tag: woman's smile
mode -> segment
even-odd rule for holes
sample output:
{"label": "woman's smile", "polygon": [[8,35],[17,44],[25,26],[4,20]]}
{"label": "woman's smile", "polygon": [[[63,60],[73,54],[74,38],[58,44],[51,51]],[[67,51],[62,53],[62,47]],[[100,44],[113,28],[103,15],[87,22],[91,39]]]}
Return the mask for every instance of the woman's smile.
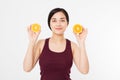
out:
{"label": "woman's smile", "polygon": [[62,30],[62,28],[61,27],[57,27],[57,28],[54,29],[56,30]]}

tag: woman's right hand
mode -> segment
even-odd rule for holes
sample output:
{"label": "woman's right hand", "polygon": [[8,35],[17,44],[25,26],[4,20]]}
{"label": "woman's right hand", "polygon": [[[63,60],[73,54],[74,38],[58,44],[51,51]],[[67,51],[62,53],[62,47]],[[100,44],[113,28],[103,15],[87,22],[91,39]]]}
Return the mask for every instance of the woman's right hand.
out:
{"label": "woman's right hand", "polygon": [[35,43],[36,42],[41,31],[35,32],[34,33],[31,29],[31,25],[27,27],[28,34],[29,38],[29,41]]}

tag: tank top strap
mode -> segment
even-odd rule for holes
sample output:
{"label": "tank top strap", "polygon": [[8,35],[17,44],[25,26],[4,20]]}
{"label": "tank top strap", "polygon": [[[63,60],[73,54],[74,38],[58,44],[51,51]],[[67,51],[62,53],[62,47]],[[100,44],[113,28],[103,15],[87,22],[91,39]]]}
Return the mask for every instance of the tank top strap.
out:
{"label": "tank top strap", "polygon": [[70,47],[71,45],[71,44],[70,40],[66,39],[67,41],[67,47]]}
{"label": "tank top strap", "polygon": [[48,48],[49,39],[48,37],[45,41],[45,46],[47,46]]}
{"label": "tank top strap", "polygon": [[68,38],[67,41],[66,52],[70,61],[71,61],[71,65],[72,64],[73,56],[72,51],[71,42]]}
{"label": "tank top strap", "polygon": [[[44,46],[42,51],[42,55],[47,54],[46,53],[46,50],[48,50],[48,44],[49,38],[46,38],[45,41]],[[43,53],[44,53],[45,54],[43,54]]]}
{"label": "tank top strap", "polygon": [[67,42],[66,46],[66,50],[71,53],[72,52],[71,45],[71,41],[68,39],[66,39]]}

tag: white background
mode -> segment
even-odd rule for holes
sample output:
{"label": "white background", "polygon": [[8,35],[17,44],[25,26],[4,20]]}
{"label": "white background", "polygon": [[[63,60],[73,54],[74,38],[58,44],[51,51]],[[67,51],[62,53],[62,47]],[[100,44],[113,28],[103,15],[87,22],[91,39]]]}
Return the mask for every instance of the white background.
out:
{"label": "white background", "polygon": [[72,27],[75,23],[79,23],[83,25],[84,27],[88,28],[88,36],[86,42],[87,53],[88,55],[90,66],[90,70],[88,74],[84,75],[79,72],[78,71],[74,65],[73,66],[71,72],[71,76],[72,80],[120,80],[120,27],[120,1],[118,0],[65,0],[0,0],[0,80],[39,80],[40,76],[39,71],[40,73],[38,62],[37,64],[33,70],[29,73],[23,71],[23,61],[28,44],[28,37],[26,29],[28,25],[29,25],[36,22],[40,24],[42,28],[42,31],[39,37],[39,39],[44,38],[51,36],[51,32],[48,27],[47,22],[48,12],[49,14],[50,10],[56,7],[62,7],[68,11],[70,18],[70,23],[65,33],[65,37],[75,42],[76,42],[75,38],[72,32]]}

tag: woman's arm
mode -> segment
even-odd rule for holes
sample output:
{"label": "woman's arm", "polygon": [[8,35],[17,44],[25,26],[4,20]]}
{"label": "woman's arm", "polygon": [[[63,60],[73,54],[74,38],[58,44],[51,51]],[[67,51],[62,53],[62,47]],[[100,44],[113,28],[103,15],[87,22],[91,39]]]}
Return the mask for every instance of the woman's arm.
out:
{"label": "woman's arm", "polygon": [[40,46],[40,42],[39,40],[36,44],[37,39],[39,35],[40,31],[36,33],[32,31],[31,30],[31,26],[29,26],[27,30],[28,30],[29,42],[27,50],[23,63],[23,67],[24,71],[28,72],[32,70],[36,63],[40,54],[40,47],[39,44]]}
{"label": "woman's arm", "polygon": [[39,46],[39,42],[35,44],[34,42],[29,42],[28,48],[24,59],[23,66],[24,71],[28,72],[32,70],[36,63],[40,54],[39,55],[40,51]]}
{"label": "woman's arm", "polygon": [[73,55],[74,62],[78,69],[81,73],[85,74],[89,72],[89,64],[86,50],[85,45],[85,39],[87,35],[87,31],[85,28],[82,33],[78,35],[76,33],[75,35],[78,42],[78,45],[74,43],[72,43],[72,47]]}

